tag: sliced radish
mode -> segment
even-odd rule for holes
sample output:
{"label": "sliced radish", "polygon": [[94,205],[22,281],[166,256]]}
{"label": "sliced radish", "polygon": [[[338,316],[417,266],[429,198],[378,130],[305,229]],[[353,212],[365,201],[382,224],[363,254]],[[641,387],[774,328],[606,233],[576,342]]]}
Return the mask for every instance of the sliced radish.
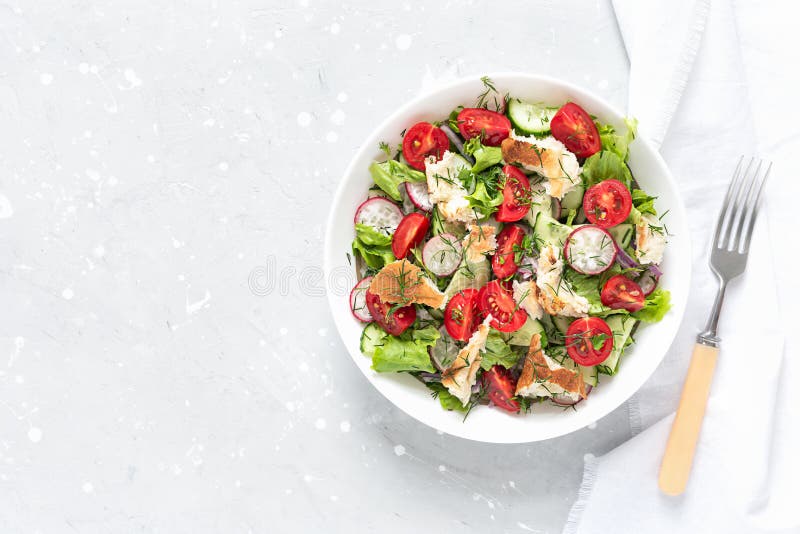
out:
{"label": "sliced radish", "polygon": [[433,211],[433,204],[430,198],[428,190],[427,182],[406,182],[405,186],[408,197],[417,208],[427,212]]}
{"label": "sliced radish", "polygon": [[[552,397],[552,401],[557,404],[563,406],[571,406],[577,404],[583,400],[582,396],[575,399],[570,395],[565,393],[560,393],[562,394],[557,394]],[[588,396],[592,389],[592,385],[586,384],[585,389],[585,394]]]}
{"label": "sliced radish", "polygon": [[649,268],[643,272],[636,281],[641,288],[645,296],[650,295],[657,287],[660,276],[660,271],[657,269],[651,269]]}
{"label": "sliced radish", "polygon": [[351,310],[355,318],[363,322],[368,323],[374,320],[366,304],[366,294],[373,277],[369,276],[359,281],[350,292],[350,304]]}
{"label": "sliced radish", "polygon": [[608,232],[596,226],[590,225],[577,227],[568,237],[564,246],[564,256],[571,267],[582,274],[593,275],[601,273],[609,269],[613,264],[617,251],[613,238]]}
{"label": "sliced radish", "polygon": [[366,200],[357,208],[354,219],[355,223],[371,226],[388,235],[392,234],[395,230],[403,217],[403,212],[394,202],[382,197],[374,197]]}
{"label": "sliced radish", "polygon": [[462,244],[454,234],[444,233],[433,237],[425,245],[422,252],[423,262],[428,269],[437,276],[448,276],[452,274],[457,270],[462,258]]}
{"label": "sliced radish", "polygon": [[551,216],[556,220],[560,219],[562,212],[562,206],[561,201],[557,198],[553,197],[551,200]]}

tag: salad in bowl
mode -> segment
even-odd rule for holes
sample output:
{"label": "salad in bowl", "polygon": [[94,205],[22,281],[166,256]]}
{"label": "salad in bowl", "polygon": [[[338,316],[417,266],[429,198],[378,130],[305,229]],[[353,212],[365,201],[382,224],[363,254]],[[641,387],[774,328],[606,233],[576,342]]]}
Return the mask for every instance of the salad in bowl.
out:
{"label": "salad in bowl", "polygon": [[442,111],[439,116],[407,124],[398,147],[380,143],[384,157],[368,164],[372,184],[353,214],[355,236],[350,247],[359,280],[348,296],[352,315],[363,324],[359,349],[377,373],[406,373],[424,384],[443,409],[466,413],[481,405],[513,414],[535,414],[542,403],[568,408],[591,400],[591,392],[625,369],[622,364],[640,328],[660,321],[670,308],[670,291],[659,286],[662,258],[671,236],[647,189],[640,186],[628,165],[629,147],[636,135],[636,120],[624,120],[624,127],[614,127],[593,117],[593,111],[571,101],[536,101],[498,92],[490,78],[482,78],[485,90],[472,102]]}

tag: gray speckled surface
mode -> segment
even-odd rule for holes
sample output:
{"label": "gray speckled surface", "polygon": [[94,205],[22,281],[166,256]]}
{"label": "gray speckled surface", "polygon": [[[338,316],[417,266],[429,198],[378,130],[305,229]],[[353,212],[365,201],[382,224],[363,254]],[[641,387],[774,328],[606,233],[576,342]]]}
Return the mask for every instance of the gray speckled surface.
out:
{"label": "gray speckled surface", "polygon": [[[484,445],[437,434],[392,407],[362,377],[339,342],[320,289],[287,273],[320,268],[323,227],[331,196],[352,153],[376,122],[425,88],[459,75],[512,70],[552,74],[588,87],[623,107],[628,66],[609,3],[578,1],[479,3],[444,2],[426,6],[400,2],[103,2],[11,1],[0,6],[0,295],[0,532],[405,532],[415,528],[443,532],[559,532],[580,483],[584,455],[603,453],[630,436],[624,407],[585,431],[556,440],[523,446]],[[250,273],[270,266],[285,277],[268,296],[248,287]]]}

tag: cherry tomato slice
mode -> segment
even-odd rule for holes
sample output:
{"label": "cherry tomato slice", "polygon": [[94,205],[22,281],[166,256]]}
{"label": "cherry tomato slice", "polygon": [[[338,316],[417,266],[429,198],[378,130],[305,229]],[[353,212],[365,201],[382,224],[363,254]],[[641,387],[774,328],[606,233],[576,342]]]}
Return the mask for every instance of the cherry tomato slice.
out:
{"label": "cherry tomato slice", "polygon": [[524,229],[517,225],[508,225],[497,235],[497,249],[492,259],[492,269],[496,277],[500,279],[505,279],[517,272],[518,266],[515,260],[515,255],[521,244],[525,235]]}
{"label": "cherry tomato slice", "polygon": [[527,317],[527,313],[523,310],[518,308],[511,293],[502,286],[499,280],[493,280],[484,286],[480,291],[478,297],[478,305],[483,318],[491,314],[492,318],[490,323],[493,328],[502,332],[513,332],[520,329],[526,321]]}
{"label": "cherry tomato slice", "polygon": [[609,228],[621,223],[627,219],[632,207],[632,200],[631,193],[625,185],[618,180],[610,179],[599,183],[589,188],[584,195],[583,206],[586,217],[592,223],[602,228]]}
{"label": "cherry tomato slice", "polygon": [[577,318],[567,329],[565,343],[568,354],[577,365],[588,366],[598,365],[607,359],[611,352],[614,344],[613,335],[611,329],[603,319],[596,317]]}
{"label": "cherry tomato slice", "polygon": [[444,325],[449,335],[455,339],[461,341],[468,341],[472,334],[476,329],[480,320],[477,302],[478,290],[470,288],[461,291],[455,295],[449,300],[444,313]]}
{"label": "cherry tomato slice", "polygon": [[519,411],[520,407],[519,403],[513,398],[516,385],[516,381],[511,374],[509,370],[499,365],[495,365],[481,375],[482,386],[486,389],[488,397],[496,407],[509,412],[515,413]]}
{"label": "cherry tomato slice", "polygon": [[524,217],[528,212],[530,208],[530,194],[531,190],[529,181],[526,175],[517,167],[510,165],[505,165],[502,170],[506,178],[503,190],[503,201],[498,210],[495,216],[496,220],[502,222],[513,222],[518,221]]}
{"label": "cherry tomato slice", "polygon": [[550,123],[552,135],[564,144],[568,150],[580,158],[587,158],[601,149],[601,142],[597,127],[586,111],[575,103],[569,102],[560,108],[553,117]]}
{"label": "cherry tomato slice", "polygon": [[481,108],[465,108],[458,114],[457,119],[458,127],[461,134],[466,140],[476,137],[481,136],[482,144],[489,146],[500,146],[501,142],[510,135],[511,127],[511,123],[507,117],[499,113]]}
{"label": "cherry tomato slice", "polygon": [[430,225],[428,218],[419,213],[410,213],[401,220],[392,238],[392,251],[397,259],[402,259],[406,257],[410,250],[420,243],[424,238]]}
{"label": "cherry tomato slice", "polygon": [[403,156],[410,166],[418,170],[425,171],[425,158],[432,155],[439,160],[450,145],[449,139],[444,131],[430,123],[426,122],[419,122],[407,130],[403,138],[402,148]]}
{"label": "cherry tomato slice", "polygon": [[644,307],[645,299],[644,291],[639,284],[623,275],[617,275],[612,277],[606,282],[601,291],[601,301],[603,305],[613,309],[624,309],[630,312],[636,312]]}
{"label": "cherry tomato slice", "polygon": [[368,310],[377,323],[388,333],[396,336],[401,334],[416,321],[416,310],[413,304],[392,311],[392,305],[385,303],[375,294],[367,291],[365,297]]}

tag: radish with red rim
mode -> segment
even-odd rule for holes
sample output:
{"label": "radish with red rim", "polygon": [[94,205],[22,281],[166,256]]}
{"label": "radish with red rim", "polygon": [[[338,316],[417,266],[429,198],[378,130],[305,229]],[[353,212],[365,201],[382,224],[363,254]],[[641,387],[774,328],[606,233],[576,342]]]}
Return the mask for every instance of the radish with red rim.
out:
{"label": "radish with red rim", "polygon": [[[582,401],[583,397],[574,398],[569,394],[563,393],[553,395],[552,400],[555,404],[562,406],[572,406]],[[593,386],[589,384],[586,384],[585,389],[585,394],[588,395],[592,391]]]}
{"label": "radish with red rim", "polygon": [[416,208],[429,212],[433,210],[433,204],[430,198],[428,190],[427,182],[405,182],[405,187],[407,195]]}
{"label": "radish with red rim", "polygon": [[354,218],[354,223],[370,226],[388,235],[392,235],[403,218],[403,212],[395,203],[383,197],[372,197],[360,204],[356,211]]}
{"label": "radish with red rim", "polygon": [[372,280],[373,276],[368,276],[359,281],[353,288],[350,293],[350,305],[351,311],[355,318],[362,322],[367,323],[374,321],[374,319],[369,310],[366,303],[366,293]]}
{"label": "radish with red rim", "polygon": [[603,229],[592,225],[586,225],[577,228],[570,233],[564,245],[564,256],[568,264],[577,272],[588,275],[595,275],[607,271],[612,265],[617,252],[617,248],[611,235]]}
{"label": "radish with red rim", "polygon": [[444,233],[433,237],[425,245],[422,252],[423,262],[427,269],[438,276],[448,276],[452,274],[457,270],[462,258],[462,244],[454,234]]}

